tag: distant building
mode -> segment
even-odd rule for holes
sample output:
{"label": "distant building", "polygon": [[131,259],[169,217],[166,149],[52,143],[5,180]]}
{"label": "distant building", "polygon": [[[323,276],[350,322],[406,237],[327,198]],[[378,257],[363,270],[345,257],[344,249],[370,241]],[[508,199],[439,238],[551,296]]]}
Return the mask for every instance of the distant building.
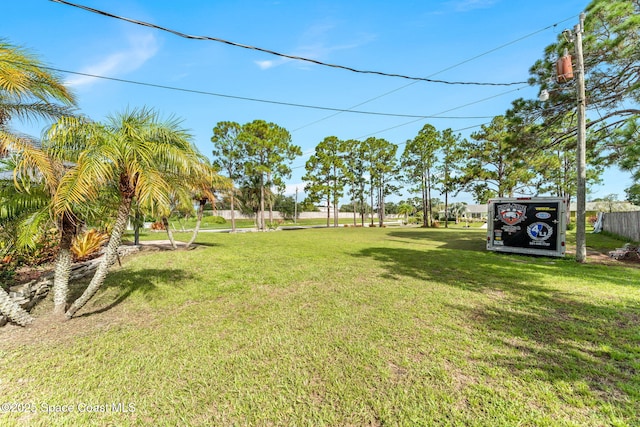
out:
{"label": "distant building", "polygon": [[478,220],[486,220],[488,215],[488,206],[485,204],[478,204],[474,205],[467,205],[467,218]]}

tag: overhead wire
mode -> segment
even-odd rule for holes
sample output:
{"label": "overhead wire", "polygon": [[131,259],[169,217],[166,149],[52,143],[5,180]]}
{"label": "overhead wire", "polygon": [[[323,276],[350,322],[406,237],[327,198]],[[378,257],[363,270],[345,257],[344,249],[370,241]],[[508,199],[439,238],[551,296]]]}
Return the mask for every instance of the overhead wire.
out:
{"label": "overhead wire", "polygon": [[395,73],[390,73],[378,71],[357,69],[352,67],[329,63],[309,58],[293,55],[286,54],[269,49],[254,46],[235,42],[216,37],[208,36],[191,35],[169,28],[147,22],[121,16],[97,9],[63,0],[50,0],[50,1],[61,4],[74,7],[103,16],[167,32],[186,39],[212,41],[246,49],[252,50],[290,59],[312,63],[317,65],[340,69],[356,73],[378,75],[388,77],[392,77],[425,82],[452,85],[502,86],[510,86],[524,84],[528,83],[523,81],[502,83],[490,82],[454,81],[432,79],[425,77],[418,77]]}
{"label": "overhead wire", "polygon": [[491,118],[491,116],[448,116],[420,115],[378,112],[355,110],[351,109],[349,110],[330,107],[270,100],[211,92],[202,90],[183,88],[153,83],[136,81],[132,80],[105,76],[68,70],[47,66],[42,66],[41,68],[57,72],[107,80],[143,86],[203,95],[213,96],[247,101],[265,103],[292,107],[349,113],[380,116],[397,117],[427,119],[474,119]]}
{"label": "overhead wire", "polygon": [[[574,15],[550,25],[503,44],[484,52],[428,75],[427,78],[430,78],[434,76],[450,70],[479,58],[526,39],[540,33],[555,27],[564,22],[574,19]],[[359,103],[348,108],[347,110],[359,107],[368,103],[404,89],[418,83],[418,81],[414,81],[412,82]],[[337,112],[294,129],[292,132],[308,127],[343,113],[341,112]]]}

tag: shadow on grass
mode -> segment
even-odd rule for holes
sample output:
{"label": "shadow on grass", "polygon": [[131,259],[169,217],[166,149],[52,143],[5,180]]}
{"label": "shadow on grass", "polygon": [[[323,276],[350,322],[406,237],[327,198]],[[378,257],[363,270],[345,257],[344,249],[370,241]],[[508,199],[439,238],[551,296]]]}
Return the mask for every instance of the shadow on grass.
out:
{"label": "shadow on grass", "polygon": [[429,246],[434,244],[431,242],[436,242],[438,247],[460,250],[480,251],[486,247],[486,233],[479,232],[478,229],[457,229],[453,230],[441,229],[419,229],[417,230],[401,230],[389,232],[388,235],[392,240],[409,241],[415,244],[417,242],[429,242]]}
{"label": "shadow on grass", "polygon": [[[410,278],[429,283],[439,283],[478,294],[475,300],[471,294],[468,304],[448,303],[447,307],[466,319],[473,333],[496,349],[495,353],[479,356],[479,362],[504,368],[527,381],[533,379],[557,384],[564,381],[573,385],[569,396],[582,395],[580,383],[588,385],[582,398],[596,407],[600,400],[610,403],[628,419],[636,419],[640,405],[630,402],[640,402],[640,391],[638,331],[640,327],[640,302],[633,295],[639,288],[640,275],[625,269],[611,269],[604,266],[579,265],[572,261],[511,256],[472,249],[478,245],[474,242],[452,240],[453,234],[401,232],[398,236],[407,239],[449,239],[442,245],[427,249],[376,247],[363,249],[356,256],[375,260],[383,269],[382,277],[399,281]],[[555,287],[554,281],[561,283],[565,278],[593,285],[596,292],[590,298],[588,289],[576,294],[566,285]],[[609,298],[601,296],[610,286],[630,286],[628,298],[617,293]]]}
{"label": "shadow on grass", "polygon": [[[138,292],[150,299],[157,290],[156,282],[172,283],[177,285],[183,281],[191,279],[195,276],[188,271],[172,269],[145,269],[137,271],[133,271],[128,269],[123,269],[110,272],[101,288],[93,298],[93,302],[110,291],[115,291],[115,299],[107,305],[101,308],[88,312],[82,314],[76,317],[87,317],[96,314],[103,313],[112,309],[122,303],[135,292]],[[74,283],[71,287],[70,292],[70,300],[72,301],[80,296],[88,284],[90,279]]]}

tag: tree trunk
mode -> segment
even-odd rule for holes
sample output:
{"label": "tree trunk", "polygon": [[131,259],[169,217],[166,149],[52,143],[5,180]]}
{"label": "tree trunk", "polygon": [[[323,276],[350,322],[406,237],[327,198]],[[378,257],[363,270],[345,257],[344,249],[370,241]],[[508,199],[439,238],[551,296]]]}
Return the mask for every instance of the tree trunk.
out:
{"label": "tree trunk", "polygon": [[[270,227],[273,227],[273,196],[272,198],[273,193],[271,190],[268,202],[269,208],[269,219]],[[271,174],[267,172],[267,183],[270,187],[270,189],[272,188],[271,181]]]}
{"label": "tree trunk", "polygon": [[330,226],[330,196],[331,195],[327,194],[327,228],[331,227]]}
{"label": "tree trunk", "polygon": [[370,206],[371,212],[371,225],[373,228],[374,222],[373,210],[374,202],[374,194],[373,179],[371,182],[371,188],[370,192],[371,200],[371,208]]}
{"label": "tree trunk", "polygon": [[136,208],[135,214],[134,225],[134,245],[139,245],[140,227],[142,224],[140,212],[139,208]]}
{"label": "tree trunk", "polygon": [[234,197],[232,193],[231,195],[230,203],[231,211],[231,218],[232,228],[232,232],[235,232],[236,230],[235,217],[235,210]]}
{"label": "tree trunk", "polygon": [[55,261],[54,279],[52,289],[54,306],[53,311],[54,315],[62,317],[67,307],[68,289],[72,260],[71,248],[73,238],[76,234],[76,225],[74,219],[65,213],[60,222],[61,237],[59,251]]}
{"label": "tree trunk", "polygon": [[427,199],[428,203],[429,219],[429,226],[430,228],[433,224],[432,219],[433,221],[433,208],[431,198],[431,185],[430,172],[431,171],[427,170]]}
{"label": "tree trunk", "polygon": [[422,203],[423,221],[423,225],[421,225],[425,228],[428,227],[428,203],[426,191],[426,176],[424,170],[423,172],[421,182],[421,191]]}
{"label": "tree trunk", "polygon": [[165,215],[162,218],[162,222],[166,230],[168,238],[170,242],[171,246],[174,250],[177,249],[177,245],[176,245],[172,230],[171,229],[168,219]]}
{"label": "tree trunk", "polygon": [[33,321],[33,319],[28,312],[21,308],[17,303],[12,300],[8,294],[4,289],[0,288],[0,313],[6,316],[12,322],[21,326],[25,326]]}
{"label": "tree trunk", "polygon": [[127,197],[122,200],[111,235],[102,259],[95,272],[93,277],[88,286],[81,296],[74,302],[65,314],[68,319],[71,319],[75,314],[80,309],[94,296],[102,285],[107,275],[109,267],[116,261],[118,248],[120,245],[122,236],[125,230],[132,201],[132,197]]}
{"label": "tree trunk", "polygon": [[356,208],[357,210],[355,199],[354,197],[353,206],[353,225],[356,226],[357,224],[357,215]]}
{"label": "tree trunk", "polygon": [[261,181],[260,186],[261,193],[260,194],[260,206],[259,229],[262,231],[266,230],[265,229],[264,212],[264,175],[262,172],[260,176]]}
{"label": "tree trunk", "polygon": [[204,209],[207,201],[207,199],[201,199],[199,202],[199,206],[197,214],[197,218],[194,230],[190,239],[185,246],[185,249],[188,249],[194,242],[198,234],[201,224],[203,216]]}
{"label": "tree trunk", "polygon": [[[448,193],[449,192],[445,191],[445,218],[446,216],[445,223],[445,228],[448,228]],[[456,224],[458,223],[458,219],[457,210],[456,213]]]}

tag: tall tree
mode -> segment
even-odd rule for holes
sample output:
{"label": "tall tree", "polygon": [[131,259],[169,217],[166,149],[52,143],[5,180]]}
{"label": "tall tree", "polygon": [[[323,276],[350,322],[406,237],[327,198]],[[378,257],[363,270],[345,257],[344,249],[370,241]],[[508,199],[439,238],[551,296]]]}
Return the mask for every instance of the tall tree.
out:
{"label": "tall tree", "polygon": [[[247,158],[245,146],[240,138],[242,128],[237,122],[223,121],[218,123],[213,129],[213,136],[210,138],[214,146],[213,153],[214,160],[213,165],[217,167],[235,184],[238,182],[244,171],[245,165]],[[235,217],[235,194],[231,186],[228,196],[230,201],[231,219],[232,231],[236,232]]]}
{"label": "tall tree", "polygon": [[528,194],[535,175],[528,166],[528,160],[524,155],[524,151],[513,140],[518,138],[510,127],[510,122],[503,116],[497,116],[492,120],[491,124],[482,126],[481,131],[473,133],[471,137],[473,141],[469,141],[462,144],[462,148],[465,152],[467,159],[462,168],[460,180],[465,190],[482,194],[489,190],[493,192],[499,197],[513,196],[515,193]]}
{"label": "tall tree", "polygon": [[63,212],[74,204],[79,204],[92,199],[102,186],[114,185],[119,195],[119,206],[105,254],[87,288],[66,312],[66,317],[71,318],[92,298],[104,282],[110,265],[114,263],[134,198],[144,208],[169,205],[172,188],[171,181],[180,175],[186,181],[201,171],[200,165],[204,159],[191,143],[191,137],[175,118],[163,119],[153,110],[144,108],[127,111],[110,117],[106,124],[76,121],[69,121],[55,130],[59,132],[55,140],[57,148],[64,151],[79,153],[74,160],[75,166],[66,173],[54,198],[54,212]]}
{"label": "tall tree", "polygon": [[[266,194],[265,187],[272,187],[283,188],[285,179],[291,175],[290,162],[302,153],[299,146],[292,144],[289,132],[285,129],[273,123],[268,123],[262,120],[255,120],[242,126],[242,131],[240,137],[244,144],[247,157],[245,168],[247,175],[254,175],[259,178],[260,194],[260,208],[259,229],[265,230],[264,214]],[[272,198],[269,198],[270,222],[272,222]]]}
{"label": "tall tree", "polygon": [[384,225],[385,207],[385,197],[398,191],[398,187],[393,183],[399,173],[396,156],[398,146],[389,142],[385,139],[370,137],[365,142],[368,151],[367,155],[369,163],[371,180],[371,193],[376,195],[377,201],[379,224],[380,228]]}
{"label": "tall tree", "polygon": [[366,206],[365,202],[366,184],[366,180],[365,175],[367,170],[364,157],[363,148],[363,144],[357,140],[347,140],[344,144],[345,158],[344,167],[345,179],[349,186],[349,192],[353,206],[354,220],[354,225],[356,225],[356,215],[359,211],[361,219],[361,225],[364,226],[364,221]]}
{"label": "tall tree", "polygon": [[[460,134],[454,134],[452,130],[449,128],[441,132],[439,146],[441,154],[441,162],[435,167],[439,173],[439,177],[437,178],[438,188],[445,198],[444,205],[445,212],[448,212],[449,206],[449,194],[455,192],[458,183],[455,174],[459,168],[459,164],[462,158],[462,152],[459,148],[462,140]],[[448,221],[445,221],[445,228],[448,228]]]}
{"label": "tall tree", "polygon": [[[587,7],[583,41],[584,63],[584,75],[587,115],[590,119],[586,124],[587,132],[587,149],[593,155],[588,161],[591,166],[600,159],[609,162],[617,162],[622,166],[627,148],[637,146],[637,130],[640,119],[640,50],[640,3],[636,0],[592,0]],[[528,125],[527,131],[520,136],[529,138],[523,143],[528,147],[538,147],[541,151],[567,152],[567,143],[575,147],[577,130],[576,111],[576,93],[572,82],[556,82],[556,60],[566,50],[574,52],[573,40],[565,34],[559,34],[556,42],[545,49],[543,58],[536,62],[530,70],[532,84],[548,91],[550,95],[548,101],[516,100],[510,113]],[[561,154],[561,163],[568,159],[565,154]]]}
{"label": "tall tree", "polygon": [[345,143],[334,136],[326,137],[326,138],[317,145],[314,153],[309,160],[306,167],[307,173],[303,179],[309,182],[309,191],[324,192],[327,196],[327,207],[328,211],[327,226],[329,226],[329,220],[330,216],[329,207],[333,205],[334,227],[338,227],[338,206],[340,198],[344,195],[345,179]]}
{"label": "tall tree", "polygon": [[431,124],[425,124],[414,139],[407,141],[405,148],[401,157],[401,165],[405,182],[415,186],[411,190],[419,192],[422,201],[423,223],[423,227],[431,227],[433,216],[430,202],[431,196],[431,190],[433,182],[433,175],[437,160],[436,153],[440,145],[440,136],[437,130]]}
{"label": "tall tree", "polygon": [[322,157],[314,153],[309,158],[305,164],[306,173],[301,179],[306,183],[304,188],[306,195],[305,203],[319,204],[324,199],[326,202],[326,226],[330,227],[330,220],[331,182],[330,180],[331,168],[328,162],[323,161]]}

